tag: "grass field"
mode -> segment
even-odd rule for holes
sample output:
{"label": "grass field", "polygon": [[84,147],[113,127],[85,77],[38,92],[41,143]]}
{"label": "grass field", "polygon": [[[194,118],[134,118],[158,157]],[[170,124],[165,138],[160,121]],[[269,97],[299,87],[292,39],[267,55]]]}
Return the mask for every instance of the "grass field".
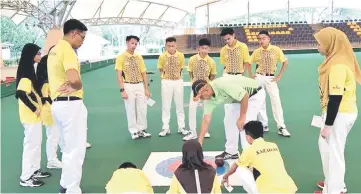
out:
{"label": "grass field", "polygon": [[[177,127],[175,118],[174,103],[172,106],[171,129],[173,133],[169,136],[164,138],[157,137],[161,127],[161,103],[159,74],[152,75],[153,81],[150,87],[152,98],[157,102],[154,106],[148,108],[148,130],[154,136],[148,139],[132,140],[128,131],[124,104],[119,92],[113,66],[109,66],[83,75],[85,95],[84,100],[89,112],[88,121],[88,139],[93,147],[87,150],[83,171],[82,188],[84,193],[100,193],[105,192],[104,188],[112,173],[123,161],[131,161],[142,168],[151,152],[181,151],[182,137],[176,133]],[[266,140],[276,142],[279,146],[287,169],[299,188],[298,193],[310,193],[317,189],[316,182],[323,179],[317,142],[319,131],[315,128],[310,126],[312,115],[320,115],[317,75],[317,68],[323,59],[319,54],[293,54],[287,56],[289,60],[289,66],[279,84],[281,98],[284,111],[285,122],[293,137],[288,138],[280,137],[277,133],[276,125],[272,117],[270,103],[267,107],[269,118],[270,132],[265,136]],[[1,99],[1,193],[52,193],[58,192],[60,175],[61,170],[50,170],[54,176],[45,179],[46,185],[39,188],[24,188],[19,185],[19,179],[21,172],[21,164],[23,133],[23,128],[18,119],[17,103],[14,96]],[[346,148],[346,182],[349,193],[361,193],[360,181],[361,163],[360,151],[361,147],[361,121],[359,117],[349,136]],[[224,108],[220,105],[215,111],[210,128],[211,138],[206,140],[203,147],[205,151],[223,151],[225,137],[223,124]],[[156,71],[156,60],[145,60],[148,71]],[[44,129],[42,167],[46,169],[45,142],[45,131]],[[214,58],[217,63],[217,76],[221,76],[222,68],[219,64],[219,58]],[[358,108],[361,109],[361,87],[358,85]],[[188,105],[190,88],[186,87],[184,97]],[[154,187],[155,192],[167,192],[167,187]],[[235,188],[234,192],[243,192],[243,188]],[[184,71],[184,79],[189,80],[188,73]],[[188,115],[188,107],[185,107],[186,123]],[[358,61],[361,62],[361,53],[357,53]],[[198,120],[201,120],[201,112],[199,108]]]}

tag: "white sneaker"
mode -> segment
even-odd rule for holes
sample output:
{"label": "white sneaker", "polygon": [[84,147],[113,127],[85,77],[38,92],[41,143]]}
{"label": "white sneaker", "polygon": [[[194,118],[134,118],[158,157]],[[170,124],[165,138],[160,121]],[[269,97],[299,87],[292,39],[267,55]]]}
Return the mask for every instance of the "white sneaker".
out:
{"label": "white sneaker", "polygon": [[131,137],[133,140],[140,138],[139,137],[138,133],[133,133],[132,132]]}
{"label": "white sneaker", "polygon": [[267,126],[265,126],[263,131],[265,132],[269,132],[269,127]]}
{"label": "white sneaker", "polygon": [[204,137],[206,138],[210,138],[210,134],[207,132]]}
{"label": "white sneaker", "polygon": [[197,134],[195,134],[192,132],[191,132],[183,138],[184,141],[193,140],[191,139],[196,139],[197,138]]}
{"label": "white sneaker", "polygon": [[281,128],[283,127],[279,128],[278,133],[278,134],[283,136],[286,137],[290,137],[291,135],[286,128]]}
{"label": "white sneaker", "polygon": [[91,144],[87,142],[86,144],[86,148],[90,148],[91,146]]}
{"label": "white sneaker", "polygon": [[144,130],[143,131],[139,131],[138,134],[139,137],[151,137],[151,134],[147,132]]}
{"label": "white sneaker", "polygon": [[178,133],[179,133],[183,135],[184,135],[184,136],[189,134],[189,131],[185,130],[184,128],[180,128],[179,130],[178,128]]}
{"label": "white sneaker", "polygon": [[169,128],[168,130],[164,130],[164,128],[159,134],[160,137],[164,137],[169,134],[170,134]]}
{"label": "white sneaker", "polygon": [[61,169],[63,166],[62,162],[57,159],[57,160],[52,161],[48,161],[47,166],[47,168],[52,169]]}

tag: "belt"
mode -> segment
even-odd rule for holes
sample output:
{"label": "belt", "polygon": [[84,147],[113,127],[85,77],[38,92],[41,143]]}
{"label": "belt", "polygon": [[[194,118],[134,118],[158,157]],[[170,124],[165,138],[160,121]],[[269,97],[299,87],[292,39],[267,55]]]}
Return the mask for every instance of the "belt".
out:
{"label": "belt", "polygon": [[249,95],[252,96],[258,93],[258,90],[259,92],[262,88],[262,86],[259,86],[255,91],[254,90],[252,94]]}
{"label": "belt", "polygon": [[137,82],[123,82],[125,83],[134,84],[138,84],[143,82],[141,81]]}
{"label": "belt", "polygon": [[266,74],[258,73],[257,74],[265,76],[274,76],[274,74],[272,74],[264,73]]}
{"label": "belt", "polygon": [[81,100],[83,99],[78,97],[72,96],[69,96],[65,97],[57,97],[52,101],[70,101]]}
{"label": "belt", "polygon": [[230,73],[226,72],[227,74],[232,75],[242,75],[244,73]]}

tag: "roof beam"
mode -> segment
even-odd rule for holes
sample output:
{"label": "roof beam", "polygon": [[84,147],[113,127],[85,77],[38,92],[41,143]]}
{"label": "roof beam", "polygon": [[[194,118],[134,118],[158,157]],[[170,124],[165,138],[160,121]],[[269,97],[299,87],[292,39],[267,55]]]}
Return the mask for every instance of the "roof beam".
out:
{"label": "roof beam", "polygon": [[121,10],[117,17],[122,17],[126,7],[128,5],[129,1],[130,0],[128,0],[124,6]]}
{"label": "roof beam", "polygon": [[144,10],[140,16],[139,18],[143,18],[144,15],[149,7],[150,7],[151,3],[149,3],[147,7],[146,6],[146,10],[145,8]]}
{"label": "roof beam", "polygon": [[173,28],[177,26],[177,22],[173,22],[161,20],[153,19],[141,18],[121,17],[123,18],[117,17],[109,17],[107,18],[97,18],[83,19],[79,20],[81,21],[86,25],[92,26],[109,25],[129,24],[130,25],[147,25],[160,27],[165,28]]}

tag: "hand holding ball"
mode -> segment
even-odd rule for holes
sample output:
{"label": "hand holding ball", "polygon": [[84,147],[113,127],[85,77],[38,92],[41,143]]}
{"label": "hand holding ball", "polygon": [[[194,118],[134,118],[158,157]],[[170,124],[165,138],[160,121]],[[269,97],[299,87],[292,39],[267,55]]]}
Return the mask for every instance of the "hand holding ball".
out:
{"label": "hand holding ball", "polygon": [[222,158],[215,158],[215,163],[217,167],[223,167],[224,165],[224,159]]}

